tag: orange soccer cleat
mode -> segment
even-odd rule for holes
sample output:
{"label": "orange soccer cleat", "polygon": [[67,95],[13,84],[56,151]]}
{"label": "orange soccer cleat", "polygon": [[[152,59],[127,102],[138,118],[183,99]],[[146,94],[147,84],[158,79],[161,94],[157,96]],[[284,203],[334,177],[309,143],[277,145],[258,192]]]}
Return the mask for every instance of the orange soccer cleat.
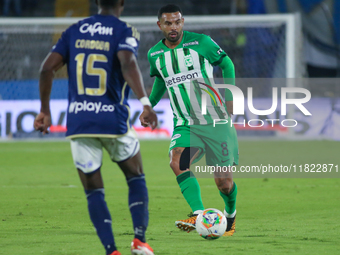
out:
{"label": "orange soccer cleat", "polygon": [[146,243],[141,242],[139,239],[136,238],[132,241],[131,246],[131,254],[134,255],[154,255],[153,250],[150,246]]}
{"label": "orange soccer cleat", "polygon": [[116,250],[117,251],[115,251],[109,255],[121,255],[121,253],[120,252]]}
{"label": "orange soccer cleat", "polygon": [[191,213],[187,216],[190,218],[183,220],[179,220],[175,222],[175,223],[177,227],[178,228],[189,233],[190,232],[196,229],[196,220],[198,215],[196,214]]}

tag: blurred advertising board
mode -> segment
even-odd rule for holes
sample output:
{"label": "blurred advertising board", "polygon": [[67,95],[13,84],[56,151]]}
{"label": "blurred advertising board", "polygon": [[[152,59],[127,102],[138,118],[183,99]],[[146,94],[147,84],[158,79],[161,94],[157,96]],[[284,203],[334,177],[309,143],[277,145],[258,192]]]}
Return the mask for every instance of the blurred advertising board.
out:
{"label": "blurred advertising board", "polygon": [[[273,114],[266,116],[257,116],[252,113],[245,106],[245,114],[231,117],[239,136],[263,136],[289,138],[290,136],[299,137],[303,139],[316,139],[325,138],[335,140],[340,140],[340,98],[313,98],[304,105],[312,115],[307,117],[296,108],[290,118],[295,121],[287,122],[280,113],[280,106]],[[0,134],[2,139],[11,138],[39,138],[43,136],[33,130],[33,121],[35,117],[39,112],[40,106],[40,100],[0,100]],[[157,112],[159,120],[159,128],[153,132],[148,128],[144,128],[140,125],[139,116],[142,111],[142,106],[139,101],[135,99],[129,100],[130,108],[130,122],[137,132],[140,138],[150,139],[171,138],[173,127],[173,116],[168,99],[162,99],[154,109]],[[65,137],[66,127],[67,100],[51,99],[52,126],[50,129],[50,134],[45,137],[47,138]],[[254,106],[259,105],[264,109],[270,108],[272,101],[271,99],[254,99]]]}

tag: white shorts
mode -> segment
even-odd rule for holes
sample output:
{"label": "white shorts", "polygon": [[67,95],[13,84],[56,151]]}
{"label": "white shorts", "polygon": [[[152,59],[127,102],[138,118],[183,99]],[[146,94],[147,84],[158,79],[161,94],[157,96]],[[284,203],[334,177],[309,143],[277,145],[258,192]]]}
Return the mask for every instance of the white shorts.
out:
{"label": "white shorts", "polygon": [[112,161],[117,162],[124,161],[136,155],[140,149],[140,145],[135,132],[133,129],[130,129],[127,134],[121,137],[117,138],[96,138],[92,137],[88,138],[87,137],[75,138],[71,139],[71,149],[74,163],[77,169],[81,170],[85,173],[90,173],[100,168],[102,164],[102,160],[103,152],[102,148],[104,147],[109,154]]}

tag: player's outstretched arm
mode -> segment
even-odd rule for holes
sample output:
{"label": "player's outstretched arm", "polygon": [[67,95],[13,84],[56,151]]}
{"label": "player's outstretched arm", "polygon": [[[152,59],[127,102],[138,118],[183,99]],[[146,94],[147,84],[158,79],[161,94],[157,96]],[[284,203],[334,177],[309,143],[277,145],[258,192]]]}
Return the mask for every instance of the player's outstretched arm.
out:
{"label": "player's outstretched arm", "polygon": [[121,68],[124,79],[131,88],[137,97],[143,105],[143,112],[140,118],[143,126],[151,126],[152,130],[157,127],[157,116],[155,112],[152,108],[149,100],[145,91],[142,76],[140,70],[138,66],[136,57],[131,51],[120,50],[117,55],[121,65]]}
{"label": "player's outstretched arm", "polygon": [[149,97],[152,107],[154,107],[161,99],[165,93],[167,89],[166,88],[164,80],[160,77],[156,76],[152,89],[151,93]]}
{"label": "player's outstretched arm", "polygon": [[62,56],[59,53],[51,52],[45,59],[42,64],[40,71],[39,87],[40,93],[41,106],[40,113],[36,117],[34,123],[34,128],[40,131],[44,134],[48,133],[48,129],[51,125],[51,117],[49,101],[50,101],[50,96],[54,74],[57,70],[61,68],[64,64]]}

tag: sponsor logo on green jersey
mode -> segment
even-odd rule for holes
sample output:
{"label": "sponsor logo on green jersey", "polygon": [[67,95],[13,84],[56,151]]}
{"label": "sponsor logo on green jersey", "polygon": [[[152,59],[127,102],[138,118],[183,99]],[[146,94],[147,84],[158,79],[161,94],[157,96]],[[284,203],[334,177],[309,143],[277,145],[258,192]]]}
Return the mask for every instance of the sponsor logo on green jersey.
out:
{"label": "sponsor logo on green jersey", "polygon": [[199,77],[197,76],[199,76],[197,72],[192,72],[185,75],[184,74],[180,74],[176,76],[177,75],[170,77],[172,78],[165,78],[165,82],[167,86],[171,86],[176,84],[178,83],[182,83],[188,80],[194,79]]}

